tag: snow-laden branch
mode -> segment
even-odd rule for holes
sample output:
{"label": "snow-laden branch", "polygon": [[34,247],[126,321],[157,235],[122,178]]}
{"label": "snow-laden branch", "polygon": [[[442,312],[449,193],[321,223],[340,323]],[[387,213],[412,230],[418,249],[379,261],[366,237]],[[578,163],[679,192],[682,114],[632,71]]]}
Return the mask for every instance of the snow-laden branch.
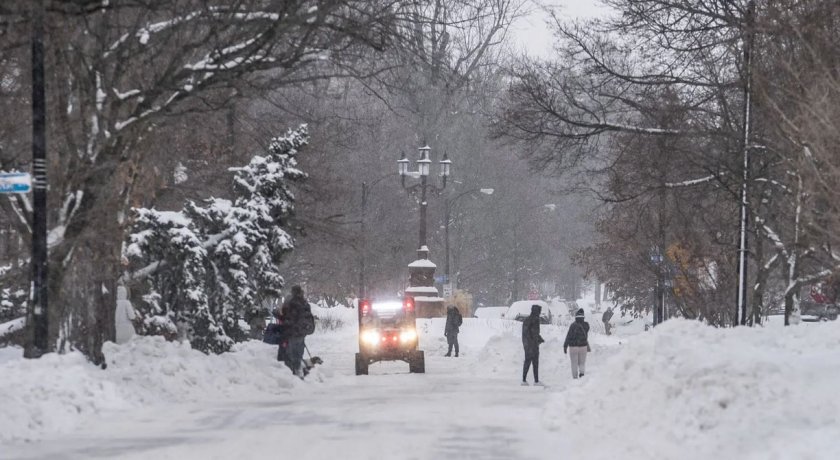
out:
{"label": "snow-laden branch", "polygon": [[778,181],[773,179],[763,178],[757,178],[753,180],[756,182],[760,182],[767,183],[774,186],[778,187],[784,191],[789,193],[790,189],[785,185]]}
{"label": "snow-laden branch", "polygon": [[[166,261],[156,261],[145,266],[133,272],[124,274],[118,281],[121,284],[126,284],[140,281],[155,273],[168,265]],[[235,229],[231,228],[210,237],[201,246],[202,249],[211,249],[215,247],[223,240],[233,234]]]}
{"label": "snow-laden branch", "polygon": [[685,133],[681,130],[668,129],[660,128],[650,128],[606,122],[602,126],[610,130],[629,133],[653,135],[680,135]]}
{"label": "snow-laden branch", "polygon": [[796,290],[797,289],[802,286],[807,285],[819,280],[824,279],[832,274],[835,271],[832,269],[824,269],[819,272],[806,276],[790,280],[789,284],[785,291],[786,294]]}
{"label": "snow-laden branch", "polygon": [[767,224],[762,224],[762,228],[774,246],[785,258],[789,258],[789,254],[785,245],[778,234],[771,228]]}
{"label": "snow-laden branch", "polygon": [[129,41],[132,36],[142,45],[147,45],[153,35],[203,17],[231,19],[246,22],[258,20],[274,22],[280,20],[281,16],[277,13],[263,12],[236,13],[232,14],[227,14],[227,8],[217,7],[212,7],[207,10],[195,11],[167,20],[149,24],[139,29],[133,33],[128,33],[124,34],[110,46],[104,55],[107,58]]}
{"label": "snow-laden branch", "polygon": [[667,183],[664,184],[666,188],[676,188],[692,186],[701,184],[709,182],[718,178],[723,174],[715,174],[706,177],[679,182]]}
{"label": "snow-laden branch", "polygon": [[764,266],[764,270],[768,270],[772,268],[775,263],[779,260],[779,255],[780,254],[776,253],[767,261]]}
{"label": "snow-laden branch", "polygon": [[22,204],[24,208],[30,208],[25,211],[28,215],[32,215],[30,210],[31,208],[30,204],[26,195],[18,194],[16,200],[9,196],[6,197],[9,200],[10,206],[22,227],[26,229],[26,232],[30,235],[32,234],[32,230],[26,215],[22,212],[18,203]]}

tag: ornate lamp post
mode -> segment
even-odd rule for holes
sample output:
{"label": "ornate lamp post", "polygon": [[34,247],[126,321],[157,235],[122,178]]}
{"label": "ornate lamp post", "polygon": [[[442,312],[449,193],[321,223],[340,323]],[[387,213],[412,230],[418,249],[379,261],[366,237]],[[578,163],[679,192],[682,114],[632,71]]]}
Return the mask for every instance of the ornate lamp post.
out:
{"label": "ornate lamp post", "polygon": [[[410,162],[403,153],[398,162],[398,170],[403,188],[410,192],[418,192],[420,209],[418,258],[409,265],[409,285],[404,294],[413,298],[418,317],[432,317],[441,316],[445,311],[443,299],[438,296],[438,292],[434,285],[434,273],[437,266],[429,260],[429,250],[427,244],[427,195],[430,188],[438,193],[446,187],[451,168],[451,161],[445,153],[439,163],[440,175],[442,179],[440,187],[430,184],[428,180],[431,171],[430,147],[424,146],[418,149],[420,153],[420,159],[416,161],[417,168],[414,172],[409,170]],[[406,182],[406,177],[419,178],[419,184],[408,186]]]}
{"label": "ornate lamp post", "polygon": [[[420,159],[416,161],[417,167],[417,171],[409,171],[410,161],[406,157],[404,151],[398,162],[398,170],[403,188],[409,191],[419,191],[420,195],[419,201],[420,207],[419,236],[419,242],[418,251],[422,251],[424,247],[427,253],[428,252],[426,232],[427,200],[428,189],[431,188],[435,191],[441,191],[446,188],[448,178],[450,174],[451,166],[451,161],[445,153],[439,164],[442,183],[440,187],[429,184],[428,177],[430,173],[431,160],[430,155],[431,148],[428,146],[423,146],[418,149],[420,153]],[[420,183],[412,186],[406,186],[406,176],[420,178]]]}

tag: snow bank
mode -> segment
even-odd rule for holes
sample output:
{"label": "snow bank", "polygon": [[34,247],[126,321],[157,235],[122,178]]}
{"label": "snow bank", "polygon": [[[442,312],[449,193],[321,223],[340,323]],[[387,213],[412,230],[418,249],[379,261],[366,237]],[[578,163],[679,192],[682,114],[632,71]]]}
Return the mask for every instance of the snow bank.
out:
{"label": "snow bank", "polygon": [[0,394],[0,405],[3,415],[0,419],[0,443],[15,440],[32,440],[48,434],[70,431],[79,423],[81,418],[112,410],[121,410],[180,402],[212,401],[232,397],[285,394],[293,386],[301,384],[283,365],[275,360],[276,348],[259,342],[250,342],[236,345],[233,352],[220,355],[206,355],[183,344],[167,342],[159,337],[138,337],[123,345],[105,344],[104,351],[108,365],[106,370],[93,366],[78,352],[62,355],[50,354],[36,360],[26,360],[21,357],[11,358],[4,353],[0,362],[3,390]]}
{"label": "snow bank", "polygon": [[688,459],[737,458],[741,459],[836,458],[836,445],[840,435],[838,388],[840,381],[840,322],[806,328],[788,328],[783,330],[742,328],[721,330],[684,320],[673,320],[635,339],[598,369],[589,369],[588,377],[570,389],[555,396],[544,412],[544,423],[567,439],[576,457],[583,459]]}
{"label": "snow bank", "polygon": [[25,317],[21,317],[4,323],[0,323],[0,337],[17,332],[21,330],[25,327]]}

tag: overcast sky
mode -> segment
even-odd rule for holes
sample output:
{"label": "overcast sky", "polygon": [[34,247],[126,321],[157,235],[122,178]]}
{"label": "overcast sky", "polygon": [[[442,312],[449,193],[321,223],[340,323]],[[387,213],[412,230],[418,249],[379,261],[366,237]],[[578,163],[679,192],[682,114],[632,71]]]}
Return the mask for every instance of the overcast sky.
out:
{"label": "overcast sky", "polygon": [[573,18],[584,18],[604,15],[606,10],[597,0],[529,0],[531,3],[530,7],[533,11],[529,16],[519,19],[515,24],[511,32],[516,46],[530,55],[537,57],[546,57],[550,55],[552,44],[552,35],[545,22],[549,17],[539,6],[547,6],[558,9],[561,15]]}

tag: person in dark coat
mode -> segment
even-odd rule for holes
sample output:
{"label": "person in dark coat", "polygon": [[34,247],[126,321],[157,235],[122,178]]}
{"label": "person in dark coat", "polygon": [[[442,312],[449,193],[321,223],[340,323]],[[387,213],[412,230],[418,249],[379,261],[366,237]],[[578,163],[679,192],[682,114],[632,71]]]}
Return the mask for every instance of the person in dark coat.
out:
{"label": "person in dark coat", "polygon": [[450,357],[454,346],[455,353],[455,357],[459,357],[459,347],[458,338],[459,328],[462,324],[463,321],[462,316],[455,306],[449,306],[447,312],[447,317],[445,327],[445,337],[447,338],[448,350],[446,357]]}
{"label": "person in dark coat", "polygon": [[587,353],[591,350],[588,343],[588,334],[590,327],[588,323],[584,321],[584,309],[579,309],[575,315],[575,320],[570,326],[564,344],[564,352],[569,354],[571,361],[571,367],[573,378],[577,379],[584,376],[585,370],[585,364]]}
{"label": "person in dark coat", "polygon": [[522,384],[527,386],[527,376],[529,368],[533,365],[534,384],[539,386],[539,347],[544,341],[540,334],[540,320],[541,306],[536,304],[531,306],[531,314],[523,321],[522,330],[522,339],[525,355],[525,359],[523,367]]}
{"label": "person in dark coat", "polygon": [[605,328],[605,334],[607,335],[611,335],[611,325],[610,321],[613,315],[613,309],[608,307],[605,311],[602,316],[602,320],[604,324]]}
{"label": "person in dark coat", "polygon": [[285,363],[297,377],[303,378],[304,374],[301,366],[305,349],[305,336],[307,335],[305,322],[307,316],[311,316],[311,308],[309,304],[305,299],[303,290],[300,286],[296,285],[291,288],[291,297],[284,302],[281,311],[282,322],[285,327],[285,332],[287,339]]}

